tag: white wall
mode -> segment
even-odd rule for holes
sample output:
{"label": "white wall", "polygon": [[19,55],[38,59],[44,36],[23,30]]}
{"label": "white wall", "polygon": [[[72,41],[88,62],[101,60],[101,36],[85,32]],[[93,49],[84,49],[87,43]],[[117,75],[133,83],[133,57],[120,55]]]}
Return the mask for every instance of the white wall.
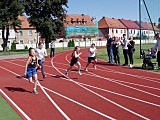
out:
{"label": "white wall", "polygon": [[[15,33],[14,29],[10,29],[9,32],[9,39],[11,39],[15,38]],[[2,40],[2,30],[0,30],[0,37]]]}

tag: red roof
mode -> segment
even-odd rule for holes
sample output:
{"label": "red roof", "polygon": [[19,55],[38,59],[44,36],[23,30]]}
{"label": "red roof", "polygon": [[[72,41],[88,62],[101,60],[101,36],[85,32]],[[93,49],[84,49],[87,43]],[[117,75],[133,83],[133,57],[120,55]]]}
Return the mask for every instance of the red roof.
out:
{"label": "red roof", "polygon": [[119,21],[125,25],[128,29],[139,29],[139,27],[135,22],[131,20],[119,19]]}
{"label": "red roof", "polygon": [[65,26],[95,26],[95,25],[92,19],[89,15],[79,14],[67,14],[66,17],[66,21],[65,19],[66,23],[65,21]]}
{"label": "red roof", "polygon": [[112,18],[105,18],[103,17],[98,23],[98,28],[113,28],[122,29],[126,29],[126,25],[125,27],[118,19]]}
{"label": "red roof", "polygon": [[28,18],[25,16],[18,16],[18,19],[21,20],[21,28],[35,28],[31,26],[30,25],[28,21]]}

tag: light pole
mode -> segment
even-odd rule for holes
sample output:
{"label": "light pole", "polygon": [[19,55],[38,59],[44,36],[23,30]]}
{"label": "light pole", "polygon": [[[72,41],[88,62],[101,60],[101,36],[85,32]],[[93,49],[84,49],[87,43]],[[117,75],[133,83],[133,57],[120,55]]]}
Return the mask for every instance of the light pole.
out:
{"label": "light pole", "polygon": [[141,0],[139,0],[139,21],[140,25],[139,23],[140,31],[140,59],[141,57],[141,42],[142,38],[141,34],[142,30],[141,23],[141,4],[142,4]]}
{"label": "light pole", "polygon": [[149,35],[150,34],[149,31],[149,19],[145,18],[147,21],[147,25],[148,33],[148,41],[150,36]]}

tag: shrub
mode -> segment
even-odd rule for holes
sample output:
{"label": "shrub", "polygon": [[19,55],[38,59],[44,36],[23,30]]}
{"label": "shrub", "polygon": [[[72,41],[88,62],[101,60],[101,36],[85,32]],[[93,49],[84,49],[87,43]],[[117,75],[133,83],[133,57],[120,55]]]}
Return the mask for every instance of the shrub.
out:
{"label": "shrub", "polygon": [[26,50],[28,50],[28,46],[26,44],[25,49]]}
{"label": "shrub", "polygon": [[11,50],[16,50],[16,43],[13,42],[11,46]]}
{"label": "shrub", "polygon": [[73,39],[72,39],[71,43],[73,48],[74,46],[75,48],[75,43]]}

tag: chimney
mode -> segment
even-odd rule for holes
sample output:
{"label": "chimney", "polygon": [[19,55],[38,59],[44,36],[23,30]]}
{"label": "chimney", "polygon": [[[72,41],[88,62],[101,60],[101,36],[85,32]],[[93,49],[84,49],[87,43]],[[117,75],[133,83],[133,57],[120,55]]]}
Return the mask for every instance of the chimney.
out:
{"label": "chimney", "polygon": [[80,14],[83,16],[84,16],[84,14]]}
{"label": "chimney", "polygon": [[105,17],[106,16],[101,17],[104,19]]}

